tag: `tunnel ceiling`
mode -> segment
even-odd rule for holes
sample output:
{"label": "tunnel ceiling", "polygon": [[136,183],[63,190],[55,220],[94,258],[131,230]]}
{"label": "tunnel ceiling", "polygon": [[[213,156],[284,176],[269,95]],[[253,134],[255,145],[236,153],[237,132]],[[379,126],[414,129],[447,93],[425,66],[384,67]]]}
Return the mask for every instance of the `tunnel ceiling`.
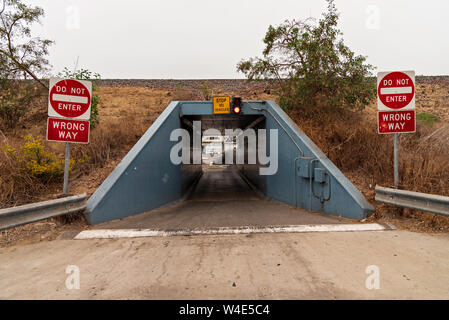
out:
{"label": "tunnel ceiling", "polygon": [[220,130],[223,134],[225,129],[235,129],[239,128],[243,130],[257,120],[265,117],[258,115],[196,115],[194,116],[184,116],[183,118],[188,120],[193,123],[193,121],[201,121],[201,127],[202,131],[212,128]]}

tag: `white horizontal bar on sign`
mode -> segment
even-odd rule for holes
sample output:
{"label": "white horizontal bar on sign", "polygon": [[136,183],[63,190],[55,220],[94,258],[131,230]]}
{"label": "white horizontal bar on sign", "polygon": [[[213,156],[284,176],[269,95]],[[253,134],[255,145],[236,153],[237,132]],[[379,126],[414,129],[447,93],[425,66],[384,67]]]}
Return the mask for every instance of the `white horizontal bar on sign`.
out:
{"label": "white horizontal bar on sign", "polygon": [[407,94],[412,93],[412,87],[410,86],[406,87],[395,87],[381,88],[380,94],[381,93],[382,95],[391,94]]}
{"label": "white horizontal bar on sign", "polygon": [[69,95],[57,94],[53,94],[53,100],[55,101],[68,102],[77,103],[81,103],[85,104],[88,103],[88,98],[86,97]]}

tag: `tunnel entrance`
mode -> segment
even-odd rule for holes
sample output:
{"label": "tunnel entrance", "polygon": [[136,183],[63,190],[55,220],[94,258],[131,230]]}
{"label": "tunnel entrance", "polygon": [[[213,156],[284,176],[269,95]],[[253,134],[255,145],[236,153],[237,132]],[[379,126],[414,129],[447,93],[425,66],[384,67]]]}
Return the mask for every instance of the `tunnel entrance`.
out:
{"label": "tunnel entrance", "polygon": [[[194,115],[181,117],[183,128],[188,129],[193,136],[194,124],[200,127],[201,139],[201,164],[195,164],[201,168],[202,175],[198,182],[187,199],[194,201],[227,201],[262,200],[259,194],[251,187],[241,174],[237,162],[237,150],[243,147],[243,164],[248,164],[248,137],[239,138],[239,134],[247,130],[252,129],[256,131],[260,129],[265,129],[266,116],[262,115]],[[193,139],[191,139],[191,150],[194,150]],[[224,157],[226,153],[232,154],[231,158]],[[257,134],[255,140],[257,145]]]}
{"label": "tunnel entrance", "polygon": [[[244,153],[245,157],[242,162],[248,161],[247,144],[249,138],[243,134],[249,130],[256,132],[260,129],[265,129],[265,124],[266,118],[262,115],[194,115],[192,116],[183,116],[181,119],[182,127],[190,132],[190,136],[191,152],[195,152],[195,138],[191,136],[197,133],[201,140],[201,152],[202,164],[218,165],[223,164],[236,164],[236,153],[240,147]],[[226,153],[234,155],[231,157],[225,158]],[[257,145],[257,134],[254,141]],[[238,139],[241,133],[243,139]],[[192,161],[192,163],[199,164],[198,162]]]}
{"label": "tunnel entrance", "polygon": [[[290,118],[274,101],[244,101],[239,115],[227,114],[223,115],[213,114],[212,101],[177,101],[170,104],[91,197],[88,201],[85,216],[90,223],[95,224],[155,210],[169,210],[169,205],[183,206],[195,204],[198,210],[215,214],[223,210],[234,212],[249,212],[262,211],[269,207],[266,200],[286,204],[292,207],[355,219],[362,219],[375,210],[360,192]],[[223,148],[220,156],[214,147],[208,148],[214,161],[203,163],[203,143],[212,141]],[[219,207],[215,202],[226,197],[230,200],[226,202],[232,206]],[[226,130],[235,131],[240,139],[234,141]],[[258,132],[253,139],[242,134],[237,132]],[[185,224],[189,213],[177,219]],[[190,216],[195,216],[195,210],[190,207]],[[200,203],[208,203],[211,207],[201,207]],[[271,209],[275,215],[279,206]],[[238,146],[235,151],[233,144],[237,141]],[[195,126],[200,122],[200,127]]]}

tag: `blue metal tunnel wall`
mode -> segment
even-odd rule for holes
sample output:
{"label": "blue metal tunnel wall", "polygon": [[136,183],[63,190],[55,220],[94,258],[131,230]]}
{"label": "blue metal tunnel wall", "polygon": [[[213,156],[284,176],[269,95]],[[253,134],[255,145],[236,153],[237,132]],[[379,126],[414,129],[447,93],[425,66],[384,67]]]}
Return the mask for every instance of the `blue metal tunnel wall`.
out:
{"label": "blue metal tunnel wall", "polygon": [[144,212],[182,200],[201,173],[201,167],[193,165],[174,165],[170,160],[170,150],[177,143],[170,141],[171,130],[182,127],[179,115],[180,103],[172,102],[163,112],[118,165],[88,200],[85,215],[90,224],[94,224],[117,219]]}
{"label": "blue metal tunnel wall", "polygon": [[[193,116],[213,116],[212,103],[204,101],[174,102],[170,104],[91,197],[88,201],[85,216],[91,224],[117,219],[144,212],[185,199],[190,189],[201,175],[201,166],[184,164],[174,165],[170,159],[170,151],[177,142],[170,141],[170,134],[175,129],[183,127],[182,117]],[[305,134],[297,126],[280,107],[271,101],[247,101],[243,103],[242,114],[265,116],[263,127],[267,129],[267,136],[270,129],[278,129],[278,171],[272,175],[259,175],[260,165],[239,165],[242,176],[268,199],[297,207],[324,212],[330,214],[355,219],[362,219],[374,211],[372,205],[368,203],[361,193]]]}
{"label": "blue metal tunnel wall", "polygon": [[330,214],[355,219],[363,219],[375,210],[361,193],[325,155],[313,142],[288,116],[278,105],[271,101],[265,103],[257,104],[250,102],[245,105],[247,112],[260,112],[266,116],[266,122],[265,127],[267,132],[271,129],[277,129],[279,134],[279,146],[278,171],[275,175],[259,176],[259,166],[246,164],[241,166],[242,173],[269,200],[273,200],[309,210],[320,211]]}

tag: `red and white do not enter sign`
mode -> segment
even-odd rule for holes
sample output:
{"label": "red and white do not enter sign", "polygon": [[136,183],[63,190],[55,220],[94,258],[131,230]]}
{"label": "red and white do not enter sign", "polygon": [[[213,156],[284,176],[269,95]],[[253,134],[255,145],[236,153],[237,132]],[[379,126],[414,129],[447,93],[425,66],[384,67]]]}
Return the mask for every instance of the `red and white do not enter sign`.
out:
{"label": "red and white do not enter sign", "polygon": [[49,98],[48,115],[51,117],[59,117],[83,120],[90,120],[91,99],[92,85],[90,81],[52,78],[50,82]]}
{"label": "red and white do not enter sign", "polygon": [[379,72],[377,78],[377,86],[378,110],[388,111],[409,110],[415,110],[415,75],[414,71],[396,71],[394,72]]}

